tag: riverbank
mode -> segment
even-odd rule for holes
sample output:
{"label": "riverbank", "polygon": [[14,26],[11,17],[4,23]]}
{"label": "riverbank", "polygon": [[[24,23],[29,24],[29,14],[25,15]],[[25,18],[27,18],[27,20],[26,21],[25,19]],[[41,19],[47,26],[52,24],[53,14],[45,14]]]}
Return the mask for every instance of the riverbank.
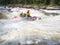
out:
{"label": "riverbank", "polygon": [[60,10],[60,6],[50,6],[38,5],[31,5],[19,4],[10,4],[6,6],[10,7],[14,7],[12,8],[16,7],[25,8],[30,8],[39,9],[43,9],[54,10]]}

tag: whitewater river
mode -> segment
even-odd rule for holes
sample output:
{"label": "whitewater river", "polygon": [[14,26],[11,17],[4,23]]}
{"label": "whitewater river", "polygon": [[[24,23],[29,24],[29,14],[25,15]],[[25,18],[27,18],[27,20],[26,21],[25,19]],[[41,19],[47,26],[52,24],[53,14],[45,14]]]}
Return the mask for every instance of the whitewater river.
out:
{"label": "whitewater river", "polygon": [[[24,9],[20,8],[14,8],[10,10],[14,12],[7,13],[9,14],[6,15],[10,18],[9,19],[5,19],[4,21],[4,19],[0,19],[0,45],[60,45],[60,15],[54,16],[50,15],[52,16],[47,16],[43,14],[40,10],[38,11],[39,10],[29,9],[22,8]],[[30,11],[31,16],[37,16],[42,18],[40,20],[30,21],[22,20],[19,16],[20,12],[22,12],[23,10],[24,14],[27,10],[31,10]],[[12,18],[15,16],[19,17],[16,19]]]}

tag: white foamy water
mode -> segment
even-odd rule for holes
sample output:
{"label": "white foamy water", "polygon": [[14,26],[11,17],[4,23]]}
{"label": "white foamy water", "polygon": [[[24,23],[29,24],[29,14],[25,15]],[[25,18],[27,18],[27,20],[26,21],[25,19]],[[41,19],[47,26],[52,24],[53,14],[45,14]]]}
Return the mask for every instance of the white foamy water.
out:
{"label": "white foamy water", "polygon": [[[42,45],[52,45],[59,44],[60,42],[60,15],[58,16],[45,16],[43,13],[33,9],[27,9],[23,8],[25,9],[20,8],[19,10],[19,8],[15,9],[17,8],[11,10],[14,12],[10,13],[8,14],[10,15],[6,15],[10,18],[6,20],[0,20],[0,44],[3,45],[10,45],[8,44],[13,45],[19,45],[17,44],[21,43],[21,45],[25,44],[29,44]],[[43,18],[41,20],[29,21],[25,21],[20,18],[19,17],[20,12],[22,12],[23,10],[24,14],[27,10],[30,10],[31,16],[37,16]],[[18,18],[16,19],[13,18],[13,16],[18,16]],[[16,10],[17,10],[17,11],[16,12]]]}

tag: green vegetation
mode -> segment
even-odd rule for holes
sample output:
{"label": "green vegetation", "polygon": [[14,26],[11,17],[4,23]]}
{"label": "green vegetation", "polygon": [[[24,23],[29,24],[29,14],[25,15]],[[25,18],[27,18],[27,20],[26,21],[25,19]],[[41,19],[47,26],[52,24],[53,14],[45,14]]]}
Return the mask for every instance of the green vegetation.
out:
{"label": "green vegetation", "polygon": [[28,5],[28,4],[41,5],[51,5],[51,6],[55,5],[59,5],[60,7],[60,0],[0,0],[0,5],[4,5],[13,4],[24,4]]}

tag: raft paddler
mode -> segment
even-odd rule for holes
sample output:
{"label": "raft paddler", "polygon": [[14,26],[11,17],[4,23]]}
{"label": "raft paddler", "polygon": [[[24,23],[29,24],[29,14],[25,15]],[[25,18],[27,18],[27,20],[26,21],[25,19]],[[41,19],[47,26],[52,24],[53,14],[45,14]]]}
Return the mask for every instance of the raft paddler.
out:
{"label": "raft paddler", "polygon": [[31,17],[29,11],[29,10],[25,13],[21,12],[20,15],[20,17]]}
{"label": "raft paddler", "polygon": [[29,11],[29,9],[26,13],[26,17],[31,17]]}
{"label": "raft paddler", "polygon": [[20,14],[20,17],[26,17],[26,13],[25,15],[22,11]]}

